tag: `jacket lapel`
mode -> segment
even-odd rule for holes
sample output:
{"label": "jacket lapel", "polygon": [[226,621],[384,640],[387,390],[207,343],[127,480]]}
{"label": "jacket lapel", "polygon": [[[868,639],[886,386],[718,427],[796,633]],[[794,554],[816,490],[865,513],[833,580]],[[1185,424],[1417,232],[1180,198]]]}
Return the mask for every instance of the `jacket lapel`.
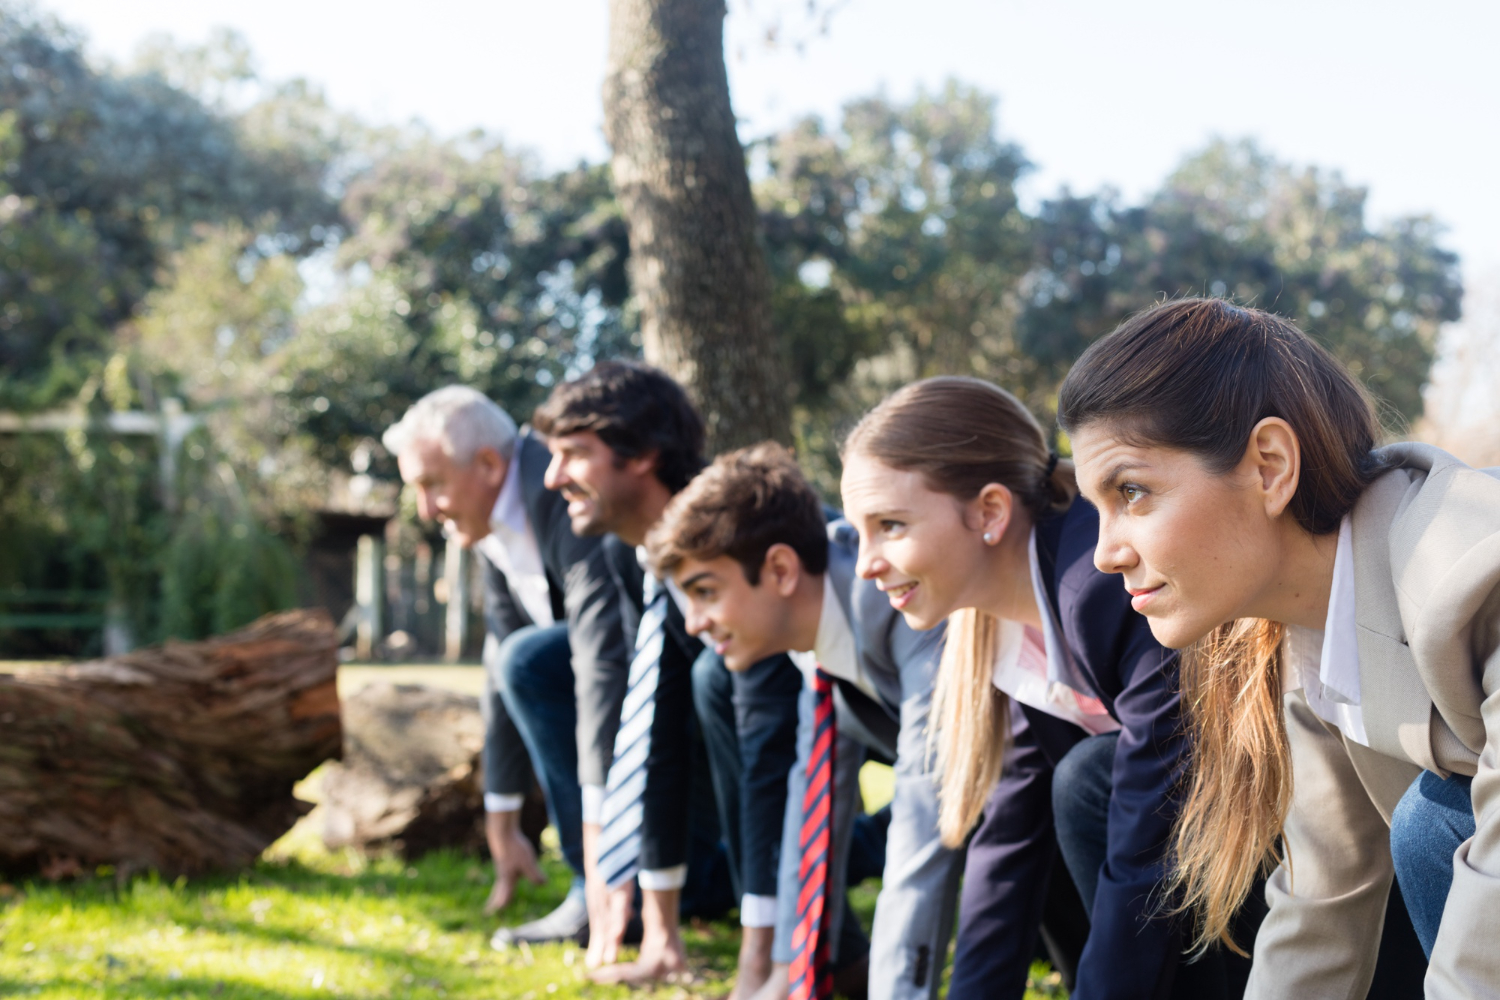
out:
{"label": "jacket lapel", "polygon": [[1393,580],[1391,557],[1391,530],[1411,482],[1407,474],[1398,470],[1384,474],[1365,491],[1352,512],[1352,537],[1355,579],[1355,596],[1362,714],[1371,750],[1438,772],[1431,748],[1432,701],[1410,649]]}
{"label": "jacket lapel", "polygon": [[545,473],[551,457],[549,449],[527,428],[522,430],[517,443],[516,464],[521,477],[522,499],[533,532],[538,532],[542,522],[541,501],[546,492],[544,483]]}

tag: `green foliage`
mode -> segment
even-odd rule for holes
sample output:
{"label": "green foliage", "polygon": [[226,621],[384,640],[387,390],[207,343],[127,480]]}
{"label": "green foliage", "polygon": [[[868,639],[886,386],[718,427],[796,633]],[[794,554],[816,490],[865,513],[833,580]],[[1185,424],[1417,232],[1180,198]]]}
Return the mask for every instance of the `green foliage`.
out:
{"label": "green foliage", "polygon": [[[443,141],[419,128],[374,130],[334,111],[306,82],[262,82],[244,40],[225,32],[194,48],[153,38],[127,72],[91,68],[69,30],[0,2],[0,252],[0,409],[159,410],[175,396],[206,425],[172,490],[160,483],[156,442],[89,432],[62,440],[21,437],[0,440],[0,588],[110,593],[142,638],[217,630],[288,601],[287,573],[313,512],[349,502],[351,460],[392,489],[395,463],[378,446],[379,435],[421,394],[454,381],[481,388],[522,422],[556,383],[603,357],[638,354],[640,341],[627,278],[628,234],[603,164],[550,172],[483,133]],[[1286,313],[1322,340],[1384,400],[1392,428],[1419,415],[1438,325],[1458,316],[1458,266],[1433,219],[1410,217],[1376,229],[1365,220],[1365,193],[1334,174],[1278,163],[1250,143],[1212,142],[1139,204],[1065,191],[1029,215],[1016,199],[1026,157],[999,130],[996,98],[952,81],[904,102],[879,95],[849,103],[835,124],[809,119],[751,146],[750,165],[773,282],[773,317],[791,386],[798,454],[826,495],[836,497],[839,437],[879,397],[912,378],[942,373],[980,374],[1016,391],[1045,421],[1071,361],[1126,316],[1165,297],[1208,293]],[[1,644],[77,652],[81,640],[10,635]]]}
{"label": "green foliage", "polygon": [[1030,263],[1028,221],[1018,206],[1014,184],[1027,165],[1018,148],[997,137],[995,99],[951,81],[937,94],[922,93],[905,105],[878,96],[849,104],[835,132],[814,119],[805,121],[763,144],[757,187],[776,287],[776,320],[798,384],[796,423],[799,451],[826,492],[831,492],[837,468],[836,443],[842,429],[882,395],[910,378],[955,371],[992,375],[1011,363],[1012,290]]}
{"label": "green foliage", "polygon": [[[166,520],[171,530],[160,555],[160,622],[156,633],[162,637],[192,639],[225,634],[269,612],[294,606],[297,598],[298,566],[289,545],[255,518],[242,497],[232,467],[224,460],[190,461],[178,481],[194,485],[183,502],[181,513]],[[195,439],[189,453],[208,455],[204,445]]]}
{"label": "green foliage", "polygon": [[584,167],[540,177],[528,160],[479,135],[446,144],[418,134],[351,183],[343,205],[352,232],[339,251],[339,263],[352,278],[347,295],[305,318],[318,343],[289,365],[285,389],[326,462],[341,462],[361,438],[377,438],[415,398],[444,384],[461,381],[487,392],[522,422],[556,382],[604,357],[637,352],[624,308],[626,237],[603,167]]}
{"label": "green foliage", "polygon": [[1158,193],[1136,208],[1121,206],[1111,196],[1062,197],[1044,204],[1036,222],[1035,265],[1021,288],[1025,303],[1017,346],[1039,365],[1036,389],[1048,390],[1084,348],[1131,313],[1167,296],[1214,295],[1288,315],[1337,354],[1389,406],[1388,421],[1398,426],[1421,415],[1421,392],[1431,365],[1438,325],[1458,317],[1461,294],[1457,257],[1437,244],[1440,229],[1431,218],[1403,218],[1371,231],[1364,218],[1365,192],[1334,175],[1275,162],[1250,142],[1216,142],[1181,165]]}
{"label": "green foliage", "polygon": [[9,120],[0,125],[0,212],[5,216],[0,238],[0,405],[31,409],[52,405],[77,388],[106,356],[114,326],[128,319],[150,288],[167,251],[188,241],[196,224],[236,218],[265,222],[264,234],[292,245],[305,245],[313,230],[336,222],[335,207],[321,188],[328,162],[328,150],[301,150],[298,156],[267,140],[264,108],[240,120],[174,87],[157,73],[120,75],[97,72],[85,62],[76,37],[56,23],[0,3],[0,103]]}

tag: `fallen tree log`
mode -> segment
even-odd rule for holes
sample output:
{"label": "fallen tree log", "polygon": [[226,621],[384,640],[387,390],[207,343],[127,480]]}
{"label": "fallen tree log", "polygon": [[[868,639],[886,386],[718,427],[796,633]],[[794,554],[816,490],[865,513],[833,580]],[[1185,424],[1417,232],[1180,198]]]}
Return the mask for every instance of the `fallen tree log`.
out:
{"label": "fallen tree log", "polygon": [[[344,700],[345,752],[342,762],[329,765],[322,774],[320,812],[324,843],[331,848],[354,847],[369,852],[390,849],[409,859],[438,848],[451,847],[477,854],[487,854],[484,827],[481,751],[485,733],[476,697],[425,685],[373,683]],[[535,787],[523,808],[522,827],[536,846],[547,821],[545,801]]]}
{"label": "fallen tree log", "polygon": [[170,876],[245,867],[311,807],[292,797],[292,786],[319,764],[341,753],[336,631],[326,612],[294,611],[265,617],[237,633],[199,643],[172,642],[109,659],[0,675],[0,869],[11,876],[37,873],[59,878],[109,864],[124,872],[153,869]]}

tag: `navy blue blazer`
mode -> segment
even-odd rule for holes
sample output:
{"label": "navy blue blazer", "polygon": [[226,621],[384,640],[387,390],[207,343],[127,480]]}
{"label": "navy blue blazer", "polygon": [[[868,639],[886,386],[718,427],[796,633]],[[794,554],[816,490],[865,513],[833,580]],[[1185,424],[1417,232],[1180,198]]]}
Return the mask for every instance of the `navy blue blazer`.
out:
{"label": "navy blue blazer", "polygon": [[[1159,888],[1165,872],[1164,855],[1179,803],[1178,790],[1188,748],[1181,712],[1177,652],[1163,648],[1153,637],[1147,619],[1134,610],[1119,575],[1101,573],[1093,564],[1098,532],[1098,511],[1081,497],[1062,515],[1039,524],[1036,530],[1038,560],[1046,591],[1074,660],[1092,682],[1093,692],[1122,727],[1113,765],[1107,853],[1091,915],[1091,931],[1080,964],[1074,999],[1152,996],[1157,984],[1168,983],[1181,957],[1182,939],[1178,922],[1151,913],[1161,903]],[[1032,719],[1041,712],[1026,709]]]}
{"label": "navy blue blazer", "polygon": [[[1164,869],[1164,855],[1178,802],[1176,792],[1187,747],[1180,716],[1177,654],[1157,644],[1146,619],[1135,611],[1119,577],[1098,572],[1093,560],[1098,531],[1097,510],[1080,498],[1068,510],[1036,525],[1036,548],[1046,596],[1075,664],[1121,729],[1113,767],[1113,787],[1108,816],[1107,851],[1091,916],[1091,929],[1080,962],[1073,1000],[1158,997],[1171,987],[1184,941],[1176,921],[1155,915]],[[1032,758],[1047,773],[1084,734],[1078,727],[1029,706],[1019,706],[1025,717],[993,803],[1006,810],[1002,834],[985,845],[1005,868],[1038,867],[1036,849],[1051,857],[1051,797],[1028,792],[1026,767],[1009,770],[1011,761]],[[1045,872],[1033,872],[1019,878],[985,877],[994,912],[1033,910]]]}
{"label": "navy blue blazer", "polygon": [[[695,753],[693,730],[696,719],[692,695],[691,665],[704,648],[701,641],[686,631],[684,617],[675,600],[667,600],[666,637],[660,657],[650,746],[645,765],[645,786],[642,794],[641,869],[650,870],[671,868],[689,861],[689,818],[692,811],[692,760]],[[607,535],[600,547],[615,583],[621,626],[633,644],[644,609],[645,572],[638,559],[635,548],[614,535]],[[607,729],[612,746],[626,690],[622,682]]]}

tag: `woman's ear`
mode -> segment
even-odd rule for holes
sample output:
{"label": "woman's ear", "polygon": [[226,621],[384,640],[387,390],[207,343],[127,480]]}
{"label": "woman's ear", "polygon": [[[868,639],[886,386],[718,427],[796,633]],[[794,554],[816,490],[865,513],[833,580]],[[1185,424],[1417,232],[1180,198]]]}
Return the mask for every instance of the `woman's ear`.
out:
{"label": "woman's ear", "polygon": [[990,483],[983,487],[973,503],[977,506],[982,540],[989,545],[998,544],[1013,520],[1014,508],[1014,498],[1012,492],[1004,484]]}
{"label": "woman's ear", "polygon": [[791,547],[784,543],[776,543],[768,548],[762,567],[762,583],[769,583],[780,597],[789,597],[796,591],[803,569],[801,559]]}
{"label": "woman's ear", "polygon": [[1283,418],[1269,416],[1257,423],[1251,432],[1243,461],[1245,469],[1254,473],[1254,485],[1260,490],[1267,514],[1272,517],[1279,516],[1291,502],[1300,480],[1300,443],[1295,431]]}

